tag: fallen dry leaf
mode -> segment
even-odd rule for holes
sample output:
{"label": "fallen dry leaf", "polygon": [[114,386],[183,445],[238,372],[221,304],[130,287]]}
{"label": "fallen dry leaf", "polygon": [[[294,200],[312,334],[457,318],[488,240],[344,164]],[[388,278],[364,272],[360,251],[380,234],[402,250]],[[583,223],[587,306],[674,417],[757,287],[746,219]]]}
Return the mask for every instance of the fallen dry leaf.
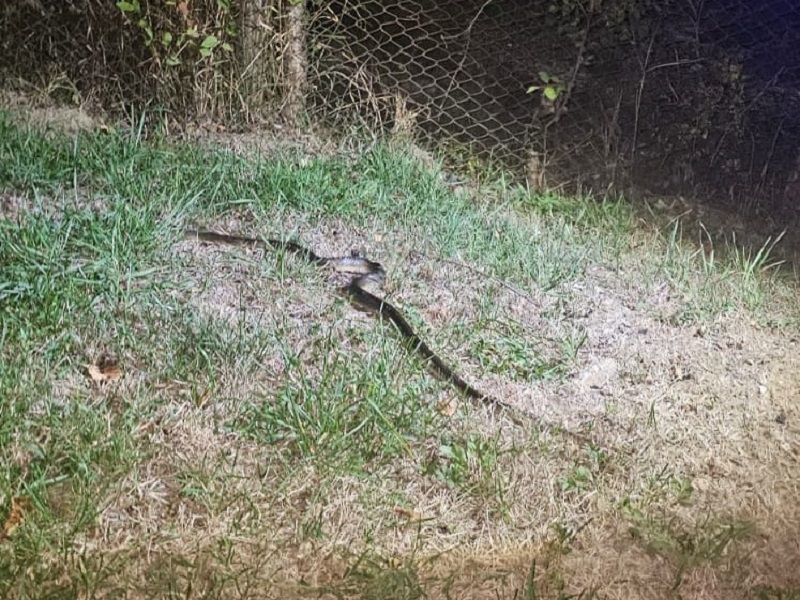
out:
{"label": "fallen dry leaf", "polygon": [[30,511],[30,498],[25,496],[11,497],[11,507],[7,518],[3,523],[1,537],[6,538],[10,537],[19,526],[23,523],[26,513]]}
{"label": "fallen dry leaf", "polygon": [[195,21],[191,18],[189,8],[189,3],[185,0],[176,5],[177,11],[183,21],[189,29],[193,29],[195,26]]}
{"label": "fallen dry leaf", "polygon": [[399,506],[395,506],[393,509],[396,514],[401,517],[406,519],[415,521],[419,521],[423,519],[422,515],[412,510]]}
{"label": "fallen dry leaf", "polygon": [[456,413],[458,406],[458,402],[452,399],[445,400],[441,400],[437,402],[437,409],[439,413],[443,416],[448,417],[452,417]]}
{"label": "fallen dry leaf", "polygon": [[86,366],[87,370],[92,380],[97,382],[110,381],[114,381],[120,378],[122,373],[119,367],[115,366],[103,369],[91,364]]}
{"label": "fallen dry leaf", "polygon": [[87,364],[85,367],[91,379],[95,382],[116,381],[122,376],[122,371],[118,364],[115,356],[108,353],[103,353],[94,364]]}

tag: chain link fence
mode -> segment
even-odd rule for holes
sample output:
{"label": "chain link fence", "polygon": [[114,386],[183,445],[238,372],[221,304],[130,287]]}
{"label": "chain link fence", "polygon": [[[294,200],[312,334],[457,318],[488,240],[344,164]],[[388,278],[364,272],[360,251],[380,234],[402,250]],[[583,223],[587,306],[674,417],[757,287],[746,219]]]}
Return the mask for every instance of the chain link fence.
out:
{"label": "chain link fence", "polygon": [[762,210],[777,216],[795,212],[800,204],[798,161],[800,139],[800,7],[792,2],[600,0],[426,0],[387,2],[383,0],[340,0],[309,4],[309,109],[318,119],[361,116],[369,127],[409,133],[456,155],[492,157],[523,174],[534,187],[569,185],[572,189],[698,194],[747,210]]}
{"label": "chain link fence", "polygon": [[281,114],[290,121],[363,128],[408,137],[462,163],[478,157],[498,162],[522,176],[534,187],[602,192],[692,194],[777,220],[798,217],[800,185],[800,6],[790,0],[313,0],[299,3],[283,0],[144,0],[113,3],[105,0],[15,0],[2,7],[2,84],[54,72],[82,93],[125,104],[156,103],[188,118],[204,112],[229,123],[252,123]]}

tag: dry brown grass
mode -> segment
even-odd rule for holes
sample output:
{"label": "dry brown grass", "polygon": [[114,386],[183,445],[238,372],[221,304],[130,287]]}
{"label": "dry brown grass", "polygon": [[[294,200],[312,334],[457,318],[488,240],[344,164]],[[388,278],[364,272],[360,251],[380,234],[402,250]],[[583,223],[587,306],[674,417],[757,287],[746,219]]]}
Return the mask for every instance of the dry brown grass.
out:
{"label": "dry brown grass", "polygon": [[[607,464],[593,471],[584,488],[563,489],[577,463],[587,464],[587,450],[557,437],[526,446],[527,434],[480,413],[469,425],[508,448],[516,443],[526,450],[503,456],[496,468],[506,490],[507,513],[497,514],[496,499],[470,497],[421,477],[415,460],[402,460],[364,476],[327,477],[305,462],[288,475],[271,450],[215,429],[214,423],[237,402],[276,384],[224,372],[218,389],[202,408],[173,398],[157,428],[143,431],[155,449],[122,489],[115,490],[100,518],[97,539],[84,542],[108,553],[134,557],[167,578],[177,576],[169,556],[190,558],[183,581],[247,574],[251,597],[380,597],[392,572],[405,592],[417,585],[430,597],[514,597],[534,562],[539,598],[596,589],[606,598],[747,598],[757,586],[788,589],[800,585],[794,565],[800,557],[797,526],[799,520],[798,375],[800,367],[795,336],[756,325],[747,314],[728,315],[705,328],[669,324],[672,298],[661,286],[648,291],[633,285],[624,268],[615,273],[599,269],[571,290],[570,322],[580,322],[589,333],[577,373],[563,382],[530,387],[494,378],[476,382],[516,404],[536,410],[552,422],[570,425],[593,419],[598,447],[607,455]],[[201,294],[188,290],[186,299],[200,313],[237,321],[242,310],[252,322],[292,321],[286,344],[298,348],[316,343],[308,338],[308,321],[355,319],[365,328],[374,324],[344,307],[335,308],[323,278],[304,279],[303,285],[262,277],[259,264],[232,260],[242,252],[185,241],[175,247],[187,263],[187,279],[212,282]],[[392,300],[415,307],[434,332],[448,320],[474,321],[480,317],[471,312],[479,284],[419,252],[414,261],[401,262],[402,251],[390,262]],[[402,233],[369,235],[340,223],[284,222],[284,226],[324,255],[367,241],[366,255],[375,256],[379,248],[403,248]],[[541,308],[535,312],[516,295],[502,288],[495,299],[502,311],[532,330],[549,326],[540,314],[555,314],[555,300],[536,296]],[[203,501],[190,501],[178,494],[181,479],[191,472],[204,479]],[[742,525],[743,534],[704,554],[703,544],[726,527]],[[320,540],[303,542],[298,527],[311,516],[329,533]],[[352,569],[354,558],[364,552],[387,560],[362,567],[366,575]],[[219,544],[229,539],[235,563],[220,565]],[[214,224],[223,231],[241,231],[247,227],[231,219]],[[426,243],[412,234],[404,243],[418,248]],[[266,369],[280,374],[277,363]]]}
{"label": "dry brown grass", "polygon": [[[158,402],[137,427],[135,443],[146,449],[131,471],[108,490],[95,527],[75,538],[69,553],[87,562],[71,572],[57,556],[42,556],[72,577],[83,568],[103,575],[98,597],[111,596],[116,585],[129,599],[177,595],[187,598],[557,598],[572,594],[608,598],[751,598],[760,590],[800,590],[800,488],[800,356],[797,331],[768,325],[744,308],[705,320],[683,320],[686,299],[670,278],[642,281],[642,264],[656,262],[664,240],[639,230],[614,265],[600,261],[579,280],[562,284],[552,294],[530,288],[521,293],[477,274],[485,265],[459,258],[465,269],[438,259],[429,231],[399,229],[378,219],[359,229],[344,220],[278,213],[245,218],[240,214],[208,221],[206,226],[233,233],[292,234],[321,255],[338,255],[355,247],[389,268],[388,296],[425,327],[424,334],[473,383],[570,430],[591,423],[591,447],[554,432],[533,432],[477,407],[445,424],[442,437],[470,437],[497,444],[497,459],[490,471],[471,463],[469,485],[449,485],[423,473],[419,451],[357,472],[330,473],[313,455],[292,456],[281,446],[256,442],[229,425],[253,397],[270,397],[292,373],[277,346],[257,363],[222,365],[213,382],[153,381],[134,364],[123,383],[97,392],[97,402],[112,402],[146,388]],[[243,250],[203,245],[187,240],[176,243],[166,258],[171,270],[162,276],[179,284],[171,293],[175,305],[237,328],[272,331],[303,360],[309,380],[321,377],[317,350],[331,337],[348,361],[370,361],[389,356],[389,376],[430,394],[424,376],[397,346],[394,333],[336,299],[330,276],[290,258],[283,262]],[[543,354],[557,355],[570,331],[585,330],[587,337],[568,376],[529,384],[503,372],[485,371],[466,350],[500,314],[519,336],[535,336]],[[69,492],[54,487],[48,497],[55,514],[67,519],[74,509]],[[777,315],[797,309],[775,301],[762,308]],[[435,455],[442,440],[433,438],[414,442]],[[455,397],[442,386],[428,405]],[[529,225],[545,228],[548,222],[528,215]],[[62,382],[64,399],[76,382]],[[15,216],[25,203],[14,202]]]}

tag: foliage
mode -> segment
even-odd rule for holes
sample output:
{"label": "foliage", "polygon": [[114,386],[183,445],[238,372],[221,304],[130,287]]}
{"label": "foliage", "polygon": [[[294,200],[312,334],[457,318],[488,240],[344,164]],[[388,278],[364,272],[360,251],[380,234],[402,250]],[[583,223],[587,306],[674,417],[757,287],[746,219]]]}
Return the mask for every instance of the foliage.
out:
{"label": "foliage", "polygon": [[545,100],[553,104],[566,89],[564,83],[557,77],[551,75],[544,71],[540,71],[538,75],[541,85],[532,85],[527,88],[526,92],[529,94],[540,90]]}
{"label": "foliage", "polygon": [[212,15],[212,20],[204,26],[191,15],[187,0],[167,0],[164,13],[143,7],[138,0],[121,0],[116,3],[117,8],[139,28],[143,36],[144,46],[150,49],[155,60],[170,66],[177,66],[183,64],[185,60],[195,59],[213,64],[222,59],[217,55],[219,51],[226,53],[233,53],[232,41],[237,37],[237,30],[231,8],[231,0],[216,0],[216,10]]}

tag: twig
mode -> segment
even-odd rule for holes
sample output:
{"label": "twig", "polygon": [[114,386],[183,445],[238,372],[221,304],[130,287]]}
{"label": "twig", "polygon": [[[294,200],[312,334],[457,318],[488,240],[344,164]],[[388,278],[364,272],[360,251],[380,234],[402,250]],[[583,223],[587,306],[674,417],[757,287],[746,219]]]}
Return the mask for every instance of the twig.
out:
{"label": "twig", "polygon": [[635,166],[636,154],[636,149],[638,138],[639,121],[640,117],[641,101],[646,80],[649,71],[647,67],[650,57],[657,32],[657,28],[652,35],[647,50],[644,62],[642,66],[642,73],[636,95],[634,120],[633,129],[633,137],[631,147],[631,161]]}
{"label": "twig", "polygon": [[772,140],[771,146],[760,174],[760,183],[764,183],[770,167],[777,143],[781,133],[783,124],[785,120],[785,116],[779,123]]}
{"label": "twig", "polygon": [[464,47],[462,56],[457,67],[453,72],[445,92],[442,96],[442,107],[445,100],[453,88],[458,74],[462,71],[467,58],[468,53],[471,42],[471,32],[475,24],[485,9],[493,0],[486,0],[473,17],[464,31],[450,36],[441,36],[442,41],[446,41],[450,39],[454,39],[458,37],[465,36],[466,40]]}
{"label": "twig", "polygon": [[575,86],[579,72],[585,61],[584,59],[589,31],[592,25],[591,14],[587,18],[586,24],[583,30],[582,38],[578,46],[578,51],[575,60],[570,79],[563,93],[559,99],[559,106],[544,127],[545,137],[549,127],[557,123],[566,111],[568,103]]}

